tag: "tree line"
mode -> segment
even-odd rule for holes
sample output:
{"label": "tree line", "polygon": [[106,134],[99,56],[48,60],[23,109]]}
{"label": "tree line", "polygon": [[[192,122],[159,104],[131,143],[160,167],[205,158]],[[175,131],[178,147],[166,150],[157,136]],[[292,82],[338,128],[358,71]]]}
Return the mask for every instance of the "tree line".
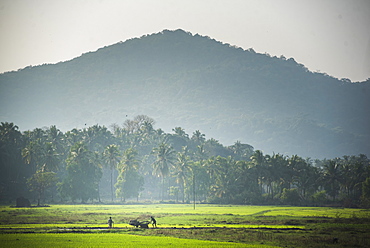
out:
{"label": "tree line", "polygon": [[26,131],[22,133],[14,123],[1,122],[0,131],[0,163],[1,169],[0,192],[1,202],[14,202],[15,198],[22,196],[30,198],[38,205],[56,202],[123,202],[128,201],[203,202],[227,204],[278,204],[301,205],[334,205],[350,207],[370,207],[370,160],[363,154],[338,158],[321,160],[301,157],[297,155],[287,156],[280,154],[265,154],[249,145],[237,141],[232,145],[226,147],[213,138],[208,139],[198,129],[189,136],[182,127],[175,127],[170,134],[154,128],[155,122],[151,117],[140,115],[130,120],[126,120],[122,126],[112,124],[109,129],[104,126],[96,125],[79,129],[75,128],[64,133],[54,126]]}

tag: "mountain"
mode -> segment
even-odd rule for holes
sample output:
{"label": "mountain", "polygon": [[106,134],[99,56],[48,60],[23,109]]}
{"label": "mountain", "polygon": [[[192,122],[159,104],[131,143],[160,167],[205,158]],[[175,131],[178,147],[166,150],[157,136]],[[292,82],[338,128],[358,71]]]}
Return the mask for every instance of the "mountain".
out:
{"label": "mountain", "polygon": [[166,30],[162,32],[128,40],[87,53],[69,61],[30,67],[0,75],[0,121],[13,122],[23,130],[46,126],[55,125],[63,131],[97,124],[109,126],[114,123],[121,124],[126,120],[140,114],[148,115],[157,121],[156,128],[161,128],[168,133],[176,126],[183,127],[190,136],[194,130],[199,130],[209,138],[215,138],[225,145],[229,145],[238,140],[251,145],[267,153],[297,154],[304,157],[321,158],[329,158],[346,155],[370,154],[370,81],[353,83],[345,79],[339,80],[323,73],[311,72],[292,58],[274,57],[222,43],[210,38],[180,30],[171,31]]}

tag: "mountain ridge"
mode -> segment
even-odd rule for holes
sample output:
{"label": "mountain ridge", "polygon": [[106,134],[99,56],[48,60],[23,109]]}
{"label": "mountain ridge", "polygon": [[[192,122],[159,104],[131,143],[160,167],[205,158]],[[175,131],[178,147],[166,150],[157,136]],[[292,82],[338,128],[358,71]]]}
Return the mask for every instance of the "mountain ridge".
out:
{"label": "mountain ridge", "polygon": [[171,31],[165,30],[159,33],[144,36],[117,43],[82,55],[71,60],[55,64],[30,67],[14,72],[0,74],[1,105],[0,118],[5,121],[10,121],[20,126],[39,127],[56,124],[60,129],[82,128],[85,123],[109,125],[113,123],[123,123],[127,115],[131,117],[140,114],[145,114],[155,119],[159,128],[164,128],[169,132],[176,126],[182,126],[188,133],[199,129],[209,138],[213,138],[229,144],[238,140],[253,145],[256,149],[313,157],[330,157],[350,154],[369,153],[370,148],[366,141],[370,136],[368,128],[370,123],[368,111],[370,86],[369,82],[353,83],[347,80],[340,80],[321,73],[311,72],[292,58],[274,57],[222,43],[211,38],[179,30]]}

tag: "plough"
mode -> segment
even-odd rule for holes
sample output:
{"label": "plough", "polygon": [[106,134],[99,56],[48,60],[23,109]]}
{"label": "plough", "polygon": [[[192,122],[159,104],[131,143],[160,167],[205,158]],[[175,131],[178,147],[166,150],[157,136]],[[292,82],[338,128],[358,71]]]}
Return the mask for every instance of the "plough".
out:
{"label": "plough", "polygon": [[137,227],[144,228],[149,228],[148,224],[151,222],[147,221],[142,221],[134,220],[130,220],[129,224],[136,227],[137,229]]}

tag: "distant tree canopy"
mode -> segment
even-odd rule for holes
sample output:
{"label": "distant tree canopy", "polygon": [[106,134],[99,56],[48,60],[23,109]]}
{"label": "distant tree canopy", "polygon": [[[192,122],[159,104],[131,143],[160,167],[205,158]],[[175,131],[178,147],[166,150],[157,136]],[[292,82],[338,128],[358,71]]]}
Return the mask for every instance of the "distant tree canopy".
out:
{"label": "distant tree canopy", "polygon": [[63,133],[54,126],[47,128],[39,128],[21,133],[13,123],[2,122],[0,128],[0,158],[1,180],[0,201],[14,200],[21,196],[31,198],[38,204],[50,202],[70,202],[107,201],[111,202],[144,199],[142,200],[158,201],[205,202],[233,204],[274,204],[313,205],[334,204],[344,206],[361,206],[368,207],[370,200],[369,195],[370,161],[365,155],[347,156],[340,158],[322,160],[277,154],[265,154],[249,145],[237,141],[232,145],[226,147],[213,138],[207,139],[205,134],[196,129],[190,136],[182,127],[175,127],[172,133],[166,133],[162,130],[154,128],[155,121],[145,115],[126,121],[122,127],[115,124],[109,129],[103,126],[96,125],[82,129],[75,129]]}

